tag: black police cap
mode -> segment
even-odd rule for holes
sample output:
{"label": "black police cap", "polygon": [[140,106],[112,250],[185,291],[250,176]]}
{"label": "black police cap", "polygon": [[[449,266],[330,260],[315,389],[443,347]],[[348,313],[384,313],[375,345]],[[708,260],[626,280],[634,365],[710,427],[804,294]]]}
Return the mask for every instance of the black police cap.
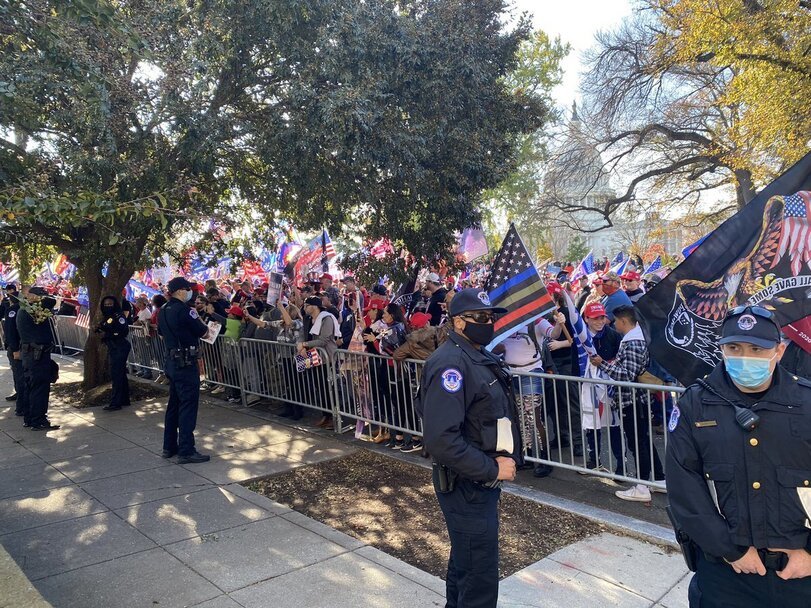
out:
{"label": "black police cap", "polygon": [[483,311],[489,311],[499,314],[506,313],[508,309],[492,306],[488,293],[486,291],[476,288],[470,288],[459,291],[451,301],[449,311],[451,316],[456,316],[466,312]]}
{"label": "black police cap", "polygon": [[726,318],[721,329],[721,338],[718,344],[741,343],[747,343],[764,348],[774,348],[780,341],[780,328],[775,319],[773,314],[767,310],[759,307],[747,307],[737,314],[732,314]]}
{"label": "black police cap", "polygon": [[189,290],[192,288],[193,284],[189,281],[183,277],[175,277],[168,282],[167,289],[171,294],[179,290]]}

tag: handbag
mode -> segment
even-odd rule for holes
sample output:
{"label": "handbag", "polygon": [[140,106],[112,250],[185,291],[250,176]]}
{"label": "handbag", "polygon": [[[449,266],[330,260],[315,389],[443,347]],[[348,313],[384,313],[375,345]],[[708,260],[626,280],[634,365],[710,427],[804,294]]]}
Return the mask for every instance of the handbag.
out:
{"label": "handbag", "polygon": [[317,350],[313,348],[307,351],[306,355],[297,354],[295,357],[296,368],[297,372],[302,372],[308,369],[319,366],[322,362]]}

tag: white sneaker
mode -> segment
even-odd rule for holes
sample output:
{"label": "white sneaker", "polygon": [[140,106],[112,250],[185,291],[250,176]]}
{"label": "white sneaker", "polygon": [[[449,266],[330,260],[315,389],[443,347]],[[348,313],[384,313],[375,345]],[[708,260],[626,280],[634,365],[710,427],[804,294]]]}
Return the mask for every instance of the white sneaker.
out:
{"label": "white sneaker", "polygon": [[262,399],[259,395],[249,395],[246,400],[246,404],[251,405],[257,403]]}
{"label": "white sneaker", "polygon": [[628,501],[645,502],[651,502],[651,494],[649,489],[646,485],[638,484],[626,490],[622,491],[616,491],[615,494],[618,498]]}
{"label": "white sneaker", "polygon": [[217,386],[214,390],[212,390],[210,394],[212,395],[216,395],[221,394],[225,391],[225,387],[221,386]]}

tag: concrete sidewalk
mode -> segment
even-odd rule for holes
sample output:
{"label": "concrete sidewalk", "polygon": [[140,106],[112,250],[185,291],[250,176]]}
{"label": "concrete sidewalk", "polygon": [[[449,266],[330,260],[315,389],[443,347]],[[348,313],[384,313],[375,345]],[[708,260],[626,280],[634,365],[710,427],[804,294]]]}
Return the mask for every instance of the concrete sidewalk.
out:
{"label": "concrete sidewalk", "polygon": [[[164,398],[136,404],[117,413],[93,409],[52,408],[51,420],[63,428],[47,434],[25,430],[11,408],[0,405],[0,541],[42,595],[55,607],[99,608],[200,606],[206,608],[323,607],[407,607],[444,605],[442,581],[337,531],[243,488],[237,482],[348,454],[356,448],[322,434],[311,433],[272,422],[261,412],[201,403],[196,436],[200,452],[216,454],[209,463],[181,466],[161,458]],[[661,549],[629,538],[607,534],[566,548],[503,581],[501,606],[659,606],[679,608],[686,606],[686,571],[679,555],[665,555]],[[62,360],[61,383],[80,380],[80,364]],[[0,365],[0,396],[12,392],[8,365]]]}

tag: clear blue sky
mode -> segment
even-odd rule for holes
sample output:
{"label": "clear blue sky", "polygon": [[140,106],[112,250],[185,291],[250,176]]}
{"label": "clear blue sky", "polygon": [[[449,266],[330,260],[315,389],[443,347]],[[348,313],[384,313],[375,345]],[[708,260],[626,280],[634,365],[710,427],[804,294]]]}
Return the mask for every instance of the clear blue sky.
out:
{"label": "clear blue sky", "polygon": [[553,93],[557,104],[566,107],[570,106],[574,99],[579,99],[578,88],[579,74],[583,69],[581,60],[583,52],[593,45],[594,34],[598,31],[612,29],[631,13],[631,0],[513,0],[517,12],[528,12],[533,16],[535,27],[542,29],[551,37],[559,36],[565,42],[572,44],[572,51],[563,64],[564,72],[564,81]]}

